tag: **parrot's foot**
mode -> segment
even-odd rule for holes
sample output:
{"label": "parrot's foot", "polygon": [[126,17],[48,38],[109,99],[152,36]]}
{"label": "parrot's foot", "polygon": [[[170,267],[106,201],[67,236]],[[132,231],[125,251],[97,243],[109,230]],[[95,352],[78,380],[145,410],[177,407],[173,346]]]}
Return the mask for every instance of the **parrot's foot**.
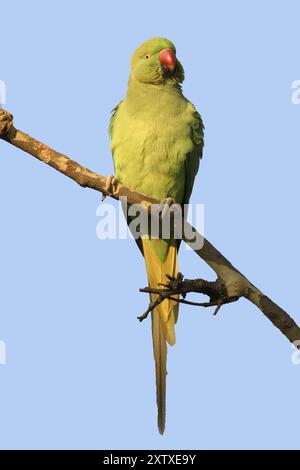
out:
{"label": "parrot's foot", "polygon": [[112,175],[108,175],[105,187],[105,193],[103,193],[102,198],[102,202],[104,201],[107,195],[113,195],[115,190],[115,186],[119,183],[118,182],[117,178]]}
{"label": "parrot's foot", "polygon": [[[167,283],[159,283],[159,286],[165,287],[167,289],[176,293],[181,290],[183,280],[184,278],[183,274],[180,272],[178,272],[176,276],[176,277],[166,274],[167,279],[168,279]],[[185,293],[181,292],[182,297],[184,298],[186,295]]]}
{"label": "parrot's foot", "polygon": [[170,207],[174,204],[176,204],[176,202],[173,198],[169,197],[167,197],[160,202],[159,207],[160,212],[161,210],[162,216],[161,214],[162,219],[165,217],[168,212]]}

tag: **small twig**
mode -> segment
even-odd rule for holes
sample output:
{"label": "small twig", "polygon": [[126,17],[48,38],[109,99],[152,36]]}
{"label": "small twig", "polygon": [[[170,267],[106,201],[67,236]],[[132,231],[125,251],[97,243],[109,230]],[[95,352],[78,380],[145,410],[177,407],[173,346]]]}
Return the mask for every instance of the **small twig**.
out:
{"label": "small twig", "polygon": [[198,302],[188,301],[184,299],[176,298],[172,297],[168,297],[168,299],[175,301],[179,303],[185,304],[187,305],[203,307],[209,307],[214,306],[217,304],[214,302]]}
{"label": "small twig", "polygon": [[218,312],[223,304],[223,302],[219,301],[221,302],[218,302],[217,306],[213,314],[214,316],[217,315]]}
{"label": "small twig", "polygon": [[[193,306],[206,307],[216,306],[216,308],[213,315],[216,315],[220,309],[222,305],[236,301],[240,298],[236,296],[232,297],[228,295],[225,284],[218,279],[215,281],[207,281],[202,279],[188,280],[189,279],[184,280],[184,276],[179,272],[176,278],[169,275],[167,275],[168,280],[167,284],[158,284],[164,288],[154,288],[146,287],[140,289],[140,292],[158,295],[155,301],[151,301],[145,313],[137,319],[141,321],[147,318],[148,314],[152,311],[162,302],[167,299],[180,303]],[[186,300],[179,296],[183,297],[192,292],[203,294],[208,296],[210,300],[207,302],[197,302]],[[174,297],[175,294],[179,297]]]}
{"label": "small twig", "polygon": [[146,319],[151,311],[158,305],[165,300],[166,297],[160,296],[162,297],[158,297],[155,301],[151,301],[149,304],[148,309],[142,315],[137,317],[137,319],[141,322]]}
{"label": "small twig", "polygon": [[[187,300],[174,297],[167,295],[160,295],[155,301],[151,301],[147,309],[142,315],[137,317],[137,319],[141,322],[147,318],[150,312],[154,310],[156,307],[158,305],[167,299],[172,300],[179,303],[194,306],[205,307],[209,307],[214,306],[217,304],[214,302],[206,302],[198,303],[200,302],[187,301]],[[146,290],[142,289],[139,290],[142,292],[146,292]]]}

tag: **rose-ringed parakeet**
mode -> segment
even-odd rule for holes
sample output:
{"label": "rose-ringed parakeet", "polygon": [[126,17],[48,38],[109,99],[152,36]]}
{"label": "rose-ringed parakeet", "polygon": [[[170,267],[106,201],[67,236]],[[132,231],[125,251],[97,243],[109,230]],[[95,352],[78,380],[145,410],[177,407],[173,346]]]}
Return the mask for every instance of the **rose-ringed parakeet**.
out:
{"label": "rose-ringed parakeet", "polygon": [[[131,62],[131,70],[126,97],[114,110],[111,118],[109,130],[116,177],[118,181],[130,188],[153,197],[161,201],[169,198],[182,205],[188,203],[203,150],[203,124],[200,116],[193,105],[182,94],[181,84],[184,79],[184,70],[176,55],[175,44],[164,38],[154,38],[145,42],[134,52]],[[152,330],[156,377],[156,386],[159,432],[163,434],[165,427],[166,403],[166,371],[167,343],[171,345],[175,343],[174,325],[178,315],[178,302],[165,300],[152,311]],[[149,286],[155,288],[167,282],[166,274],[176,276],[178,272],[177,255],[179,245],[178,240],[152,239],[146,236],[138,242],[144,257],[147,271]]]}

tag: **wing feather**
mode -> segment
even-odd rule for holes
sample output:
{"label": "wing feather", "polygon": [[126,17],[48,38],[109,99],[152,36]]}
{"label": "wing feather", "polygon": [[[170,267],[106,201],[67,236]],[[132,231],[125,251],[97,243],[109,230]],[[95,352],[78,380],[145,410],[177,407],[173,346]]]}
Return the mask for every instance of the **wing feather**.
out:
{"label": "wing feather", "polygon": [[185,163],[185,189],[184,193],[183,204],[188,204],[190,198],[194,183],[195,178],[199,168],[200,160],[203,154],[204,140],[204,125],[201,117],[193,105],[193,117],[191,125],[191,137],[194,144],[194,150],[188,154]]}

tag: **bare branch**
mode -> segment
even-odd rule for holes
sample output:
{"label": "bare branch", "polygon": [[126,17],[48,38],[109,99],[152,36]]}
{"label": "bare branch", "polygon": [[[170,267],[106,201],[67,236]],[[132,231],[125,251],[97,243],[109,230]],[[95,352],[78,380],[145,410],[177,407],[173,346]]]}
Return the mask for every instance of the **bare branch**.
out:
{"label": "bare branch", "polygon": [[[184,241],[192,247],[197,255],[201,257],[217,274],[218,282],[222,282],[228,299],[245,297],[260,309],[269,320],[292,342],[300,340],[300,329],[293,319],[280,307],[258,289],[225,258],[206,238],[201,249],[196,250],[191,242],[183,236]],[[82,166],[68,157],[56,151],[19,130],[13,126],[13,115],[0,108],[0,138],[40,160],[73,180],[81,186],[90,188],[106,194],[107,178],[92,171]],[[160,202],[148,196],[129,189],[120,183],[116,183],[109,195],[114,198],[126,197],[129,204],[142,204],[147,210],[152,205]],[[197,237],[203,237],[185,222],[189,229],[195,233]]]}
{"label": "bare branch", "polygon": [[[193,306],[204,307],[209,307],[216,306],[213,316],[217,314],[222,305],[236,301],[240,298],[238,296],[232,297],[228,297],[227,289],[224,283],[218,279],[215,281],[208,281],[201,279],[196,279],[192,280],[188,279],[183,280],[183,274],[179,273],[176,278],[168,276],[169,282],[165,284],[163,289],[146,287],[139,290],[141,292],[158,295],[156,301],[151,301],[147,310],[142,316],[137,318],[142,322],[155,307],[166,299]],[[187,294],[192,292],[207,295],[209,298],[209,302],[195,302],[186,300],[185,298]],[[174,297],[175,294],[179,297]]]}

